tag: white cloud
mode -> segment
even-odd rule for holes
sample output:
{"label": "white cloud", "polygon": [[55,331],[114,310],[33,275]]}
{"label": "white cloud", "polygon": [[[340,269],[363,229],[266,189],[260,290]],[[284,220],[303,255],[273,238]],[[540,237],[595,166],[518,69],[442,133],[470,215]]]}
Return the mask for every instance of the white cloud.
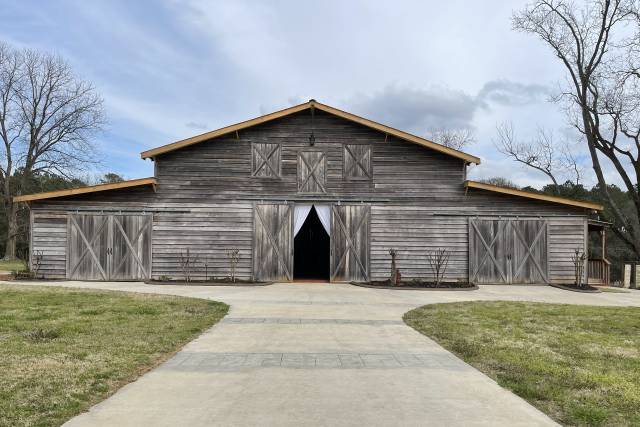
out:
{"label": "white cloud", "polygon": [[565,122],[561,111],[546,102],[548,87],[563,76],[561,67],[539,40],[510,31],[511,10],[522,6],[528,0],[493,0],[490,4],[463,0],[439,1],[408,1],[401,7],[391,2],[350,1],[297,2],[219,1],[193,0],[156,2],[153,7],[130,1],[41,3],[36,0],[25,0],[0,8],[0,38],[43,49],[61,51],[85,78],[94,81],[103,94],[112,122],[111,139],[103,142],[116,157],[106,157],[124,169],[115,171],[134,177],[139,164],[123,160],[129,150],[136,159],[140,150],[236,122],[313,98],[423,136],[429,127],[466,127],[476,129],[478,143],[468,149],[485,161],[474,173],[506,176],[518,181],[538,182],[538,177],[529,171],[523,172],[497,154],[492,142],[496,123],[510,119],[527,136],[540,124],[557,129]]}

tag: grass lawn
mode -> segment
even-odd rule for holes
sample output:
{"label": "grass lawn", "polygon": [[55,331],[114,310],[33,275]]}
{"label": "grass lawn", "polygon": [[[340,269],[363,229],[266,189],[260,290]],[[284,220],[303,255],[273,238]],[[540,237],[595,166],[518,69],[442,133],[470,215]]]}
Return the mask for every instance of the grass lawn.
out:
{"label": "grass lawn", "polygon": [[640,308],[603,307],[515,302],[467,302],[423,306],[404,315],[406,323],[434,340],[498,382],[564,425],[640,425]]}
{"label": "grass lawn", "polygon": [[189,298],[74,289],[0,285],[0,426],[56,426],[82,412],[169,357],[182,346],[222,318],[227,312],[228,306],[222,303]]}
{"label": "grass lawn", "polygon": [[21,261],[17,260],[9,261],[0,260],[0,271],[21,271],[26,269],[26,268],[25,264]]}

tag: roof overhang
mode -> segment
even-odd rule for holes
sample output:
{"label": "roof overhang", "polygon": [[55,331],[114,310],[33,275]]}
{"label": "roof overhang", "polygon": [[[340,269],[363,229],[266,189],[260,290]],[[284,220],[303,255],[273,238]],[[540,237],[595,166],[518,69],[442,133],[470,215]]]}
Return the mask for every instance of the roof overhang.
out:
{"label": "roof overhang", "polygon": [[215,138],[224,135],[284,117],[302,111],[313,108],[342,118],[409,142],[414,143],[463,160],[469,163],[480,164],[480,158],[442,145],[434,142],[353,114],[334,108],[311,99],[309,102],[278,111],[249,120],[215,130],[146,151],[141,153],[142,159],[150,158]]}
{"label": "roof overhang", "polygon": [[560,204],[599,211],[605,208],[601,205],[596,203],[553,196],[515,189],[509,188],[468,180],[463,183],[466,188],[470,188],[484,190],[504,194]]}
{"label": "roof overhang", "polygon": [[103,184],[64,190],[53,191],[17,196],[13,198],[13,202],[26,202],[45,199],[57,198],[61,197],[91,193],[111,190],[150,185],[155,189],[156,182],[157,182],[155,178],[144,178],[113,183]]}

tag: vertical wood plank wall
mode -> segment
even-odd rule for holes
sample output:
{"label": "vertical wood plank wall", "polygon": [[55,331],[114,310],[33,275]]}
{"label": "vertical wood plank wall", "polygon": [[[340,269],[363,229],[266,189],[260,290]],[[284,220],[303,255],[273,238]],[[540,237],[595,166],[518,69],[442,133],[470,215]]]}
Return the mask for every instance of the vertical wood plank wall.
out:
{"label": "vertical wood plank wall", "polygon": [[[309,147],[310,117],[307,111],[248,129],[160,156],[154,165],[158,181],[156,194],[148,188],[98,193],[81,197],[33,202],[33,249],[45,252],[43,268],[48,277],[65,277],[66,211],[89,208],[154,210],[152,242],[153,249],[152,276],[180,277],[179,255],[188,248],[200,260],[195,275],[203,279],[205,259],[209,276],[228,276],[227,248],[240,249],[240,259],[237,269],[239,277],[251,278],[253,266],[254,205],[258,203],[293,203],[297,200],[326,200],[322,203],[365,203],[370,205],[370,270],[372,279],[387,278],[389,269],[389,248],[398,249],[398,265],[404,277],[426,277],[429,273],[425,252],[430,249],[445,247],[452,251],[447,280],[466,279],[468,272],[468,216],[516,215],[536,218],[545,217],[549,224],[549,267],[551,280],[555,282],[571,279],[573,274],[571,256],[576,248],[584,251],[586,210],[476,190],[465,191],[462,185],[465,178],[462,160],[405,142],[322,112],[316,112],[314,125],[315,147]],[[314,195],[298,192],[298,154],[304,151],[320,151],[325,155],[325,193]],[[344,179],[344,144],[370,146],[372,180]],[[265,172],[263,176],[252,176],[252,166],[256,162],[251,143],[279,144],[280,178]]]}

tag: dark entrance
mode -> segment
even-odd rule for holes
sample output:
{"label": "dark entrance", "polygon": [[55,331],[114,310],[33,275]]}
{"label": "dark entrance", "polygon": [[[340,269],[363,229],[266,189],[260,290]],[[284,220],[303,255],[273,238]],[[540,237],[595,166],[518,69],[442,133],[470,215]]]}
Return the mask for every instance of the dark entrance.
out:
{"label": "dark entrance", "polygon": [[315,207],[312,207],[301,229],[295,237],[294,244],[294,279],[306,279],[329,280],[330,274],[329,270],[330,266],[330,238],[323,226],[316,212]]}

